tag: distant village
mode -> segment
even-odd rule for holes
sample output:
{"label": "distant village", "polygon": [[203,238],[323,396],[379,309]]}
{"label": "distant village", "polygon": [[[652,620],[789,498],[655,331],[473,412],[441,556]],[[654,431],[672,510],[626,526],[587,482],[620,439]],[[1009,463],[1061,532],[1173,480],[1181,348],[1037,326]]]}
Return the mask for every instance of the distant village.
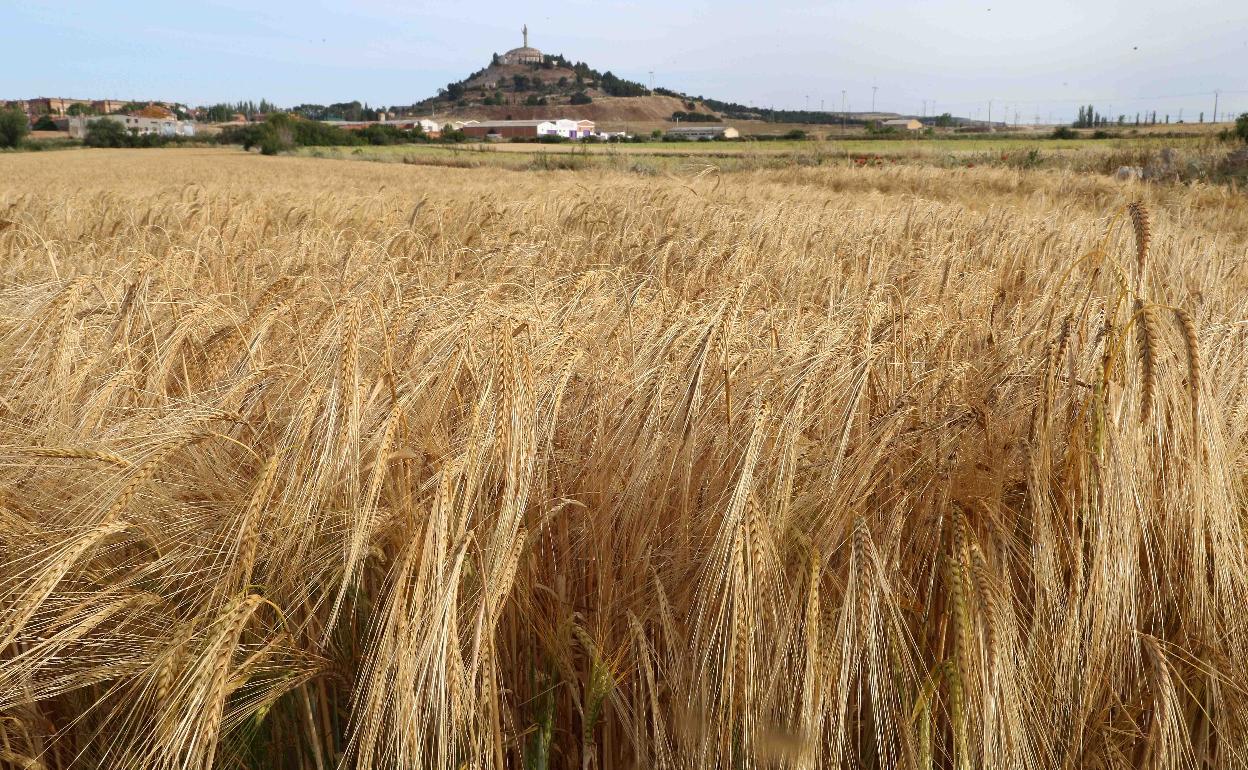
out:
{"label": "distant village", "polygon": [[[0,107],[17,108],[26,113],[32,130],[63,132],[73,139],[85,139],[93,121],[110,120],[119,123],[129,135],[141,137],[195,137],[202,127],[212,134],[225,127],[261,122],[274,112],[290,112],[345,131],[360,132],[378,126],[405,132],[418,132],[433,140],[453,132],[465,139],[482,141],[569,140],[614,140],[631,138],[626,131],[601,131],[595,121],[578,115],[578,105],[590,102],[582,86],[581,70],[650,95],[651,91],[608,74],[603,77],[579,63],[574,67],[577,89],[567,105],[548,105],[546,97],[530,93],[520,119],[478,119],[461,115],[474,107],[459,96],[457,115],[438,119],[436,98],[408,108],[360,109],[360,104],[351,102],[345,116],[323,108],[312,111],[309,104],[285,111],[265,102],[232,112],[229,105],[191,107],[178,103],[154,101],[146,102],[48,97],[0,102]],[[553,63],[565,67],[572,66],[561,56],[550,56],[529,44],[527,24],[522,29],[522,46],[494,55],[491,66],[465,80],[483,96],[481,112],[488,112],[485,106],[501,104],[501,84],[488,73],[499,71],[550,68]],[[719,140],[740,138],[740,131],[712,113],[674,112],[671,118],[676,124],[661,131],[665,138],[687,140]],[[900,117],[876,121],[876,127],[895,132],[915,132],[927,127],[915,118]],[[536,75],[531,80],[536,87],[554,87]],[[653,93],[676,97],[676,93],[658,89]],[[516,81],[530,80],[523,75],[512,75]],[[415,114],[419,106],[428,114]],[[451,86],[464,91],[463,83]],[[362,119],[348,119],[351,112]],[[561,87],[568,78],[560,78]]]}

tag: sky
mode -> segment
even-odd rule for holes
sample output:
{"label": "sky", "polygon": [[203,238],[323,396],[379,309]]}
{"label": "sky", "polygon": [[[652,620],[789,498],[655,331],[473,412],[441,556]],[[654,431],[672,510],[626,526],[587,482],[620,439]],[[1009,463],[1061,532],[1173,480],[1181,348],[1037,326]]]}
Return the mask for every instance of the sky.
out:
{"label": "sky", "polygon": [[1071,120],[1080,104],[1093,103],[1102,114],[1169,113],[1174,120],[1212,119],[1216,89],[1219,112],[1248,112],[1248,0],[973,0],[895,0],[807,3],[792,2],[567,0],[543,3],[364,0],[332,3],[313,0],[67,1],[0,0],[0,100],[46,96],[178,101],[193,105],[264,98],[283,106],[358,100],[377,106],[410,104],[488,64],[491,54],[520,45],[520,27],[528,24],[531,45],[643,83],[667,88],[757,106],[863,111],[874,108],[908,114],[952,114],[1014,122]]}

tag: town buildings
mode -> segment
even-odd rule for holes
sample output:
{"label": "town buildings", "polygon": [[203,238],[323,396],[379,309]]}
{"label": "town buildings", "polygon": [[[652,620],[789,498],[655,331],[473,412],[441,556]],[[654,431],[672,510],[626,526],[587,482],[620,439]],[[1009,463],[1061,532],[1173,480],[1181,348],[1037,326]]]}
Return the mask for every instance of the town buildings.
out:
{"label": "town buildings", "polygon": [[195,136],[195,123],[191,121],[180,121],[172,117],[152,117],[137,113],[126,115],[84,116],[85,115],[71,116],[67,119],[67,129],[71,138],[82,139],[88,134],[90,123],[99,120],[107,120],[120,123],[130,134],[140,136],[152,135],[164,137]]}

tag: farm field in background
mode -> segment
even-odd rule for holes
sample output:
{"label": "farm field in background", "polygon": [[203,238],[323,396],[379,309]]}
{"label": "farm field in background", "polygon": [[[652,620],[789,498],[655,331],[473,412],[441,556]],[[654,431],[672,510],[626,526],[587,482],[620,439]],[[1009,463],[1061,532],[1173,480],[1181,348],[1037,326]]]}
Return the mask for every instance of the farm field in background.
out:
{"label": "farm field in background", "polygon": [[[270,158],[219,147],[0,154],[0,530],[0,763],[29,768],[594,768],[1241,768],[1248,754],[1248,533],[1248,272],[1248,198],[1229,185],[1122,183],[1103,170],[1170,145],[1186,160],[1211,148],[1169,140],[1160,145],[1034,142],[1060,161],[1029,168],[939,159],[942,152],[1001,157],[1033,143],[766,143],[729,157],[723,145],[592,147],[578,167],[543,169],[564,147],[324,149]],[[857,164],[858,153],[897,156],[896,165]]]}
{"label": "farm field in background", "polygon": [[482,167],[547,170],[596,168],[650,172],[688,170],[693,162],[713,166],[722,171],[753,170],[763,168],[780,170],[792,166],[878,162],[946,166],[983,165],[1022,168],[1056,168],[1107,174],[1124,165],[1144,165],[1166,148],[1184,160],[1213,167],[1225,153],[1226,145],[1212,137],[1189,137],[1050,140],[1012,137],[941,140],[910,139],[644,143],[600,144],[478,143],[458,145],[412,144],[373,147],[304,147],[297,154],[309,157],[475,168]]}

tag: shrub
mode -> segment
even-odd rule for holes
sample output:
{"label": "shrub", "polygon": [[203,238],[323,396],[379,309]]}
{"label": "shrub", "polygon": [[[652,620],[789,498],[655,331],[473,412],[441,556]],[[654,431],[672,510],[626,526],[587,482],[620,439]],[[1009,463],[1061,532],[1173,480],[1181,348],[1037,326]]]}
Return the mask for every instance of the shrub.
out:
{"label": "shrub", "polygon": [[273,133],[267,133],[260,138],[259,147],[261,155],[276,155],[283,151],[290,149],[290,146],[282,141],[281,137]]}
{"label": "shrub", "polygon": [[576,105],[587,104],[592,103],[592,99],[588,94],[583,91],[578,91],[571,96],[570,101],[571,104]]}
{"label": "shrub", "polygon": [[1243,142],[1248,143],[1248,113],[1243,113],[1236,119],[1235,128],[1235,135]]}
{"label": "shrub", "polygon": [[32,130],[37,131],[54,131],[58,130],[56,124],[49,115],[44,115],[35,121],[32,127]]}
{"label": "shrub", "polygon": [[114,148],[131,146],[131,138],[122,123],[115,120],[104,118],[88,121],[86,137],[83,142],[90,147],[110,147]]}
{"label": "shrub", "polygon": [[718,119],[715,115],[707,113],[699,113],[695,111],[674,111],[669,119],[670,121],[702,122],[716,122]]}
{"label": "shrub", "polygon": [[14,148],[18,146],[29,132],[27,115],[21,110],[13,106],[13,108],[0,109],[0,148]]}
{"label": "shrub", "polygon": [[1054,129],[1050,136],[1053,139],[1075,139],[1078,135],[1072,128],[1065,126],[1059,126]]}
{"label": "shrub", "polygon": [[383,146],[407,143],[424,140],[423,132],[404,130],[392,125],[374,124],[366,127],[356,134],[358,138],[368,144],[376,146]]}
{"label": "shrub", "polygon": [[242,145],[243,149],[248,151],[259,144],[263,130],[261,125],[245,125],[241,126],[228,126],[217,135],[216,140],[219,144],[235,144]]}

